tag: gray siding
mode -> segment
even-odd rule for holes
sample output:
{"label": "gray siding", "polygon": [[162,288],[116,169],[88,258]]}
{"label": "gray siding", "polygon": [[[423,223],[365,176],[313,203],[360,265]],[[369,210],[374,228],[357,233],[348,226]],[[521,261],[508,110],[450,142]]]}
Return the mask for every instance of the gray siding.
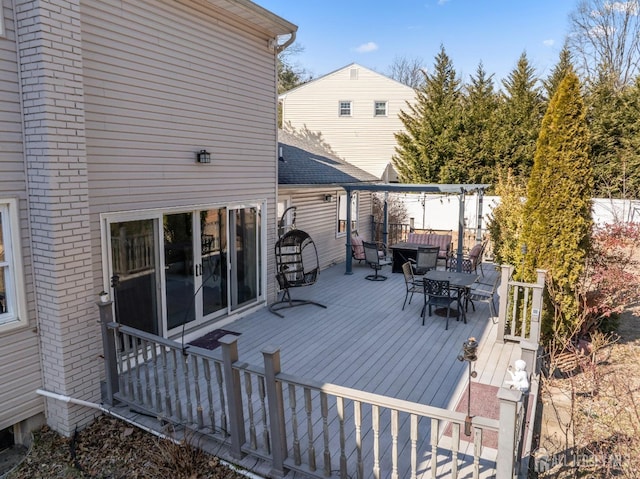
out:
{"label": "gray siding", "polygon": [[[267,199],[269,225],[275,225],[276,143],[274,54],[267,49],[268,35],[253,30],[239,20],[225,17],[219,12],[197,2],[113,1],[83,3],[83,44],[88,160],[96,289],[101,288],[99,213],[143,209]],[[211,152],[212,164],[202,165],[195,163],[195,152],[203,148]],[[268,227],[268,251],[272,251],[275,227]],[[269,271],[273,272],[273,258],[269,255]]]}
{"label": "gray siding", "polygon": [[33,292],[33,281],[29,245],[29,228],[27,216],[26,186],[19,90],[17,69],[15,35],[12,10],[6,1],[3,10],[7,37],[0,39],[0,151],[0,198],[19,198],[23,268],[29,321],[27,327],[0,333],[0,423],[0,430],[44,411],[43,401],[34,391],[42,386]]}

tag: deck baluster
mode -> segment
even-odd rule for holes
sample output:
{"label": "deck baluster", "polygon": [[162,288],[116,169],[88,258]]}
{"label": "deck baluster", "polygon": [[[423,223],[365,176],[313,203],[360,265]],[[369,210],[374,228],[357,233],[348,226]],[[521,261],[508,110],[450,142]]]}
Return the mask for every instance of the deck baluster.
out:
{"label": "deck baluster", "polygon": [[193,355],[193,363],[194,367],[193,370],[194,388],[196,404],[196,417],[198,429],[202,429],[204,426],[203,408],[202,406],[201,397],[199,367],[199,360],[198,356]]}
{"label": "deck baluster", "polygon": [[301,457],[300,444],[298,432],[298,427],[296,393],[295,385],[290,383],[288,385],[289,398],[290,410],[291,408],[292,423],[293,443],[292,443],[294,458],[294,462],[297,466],[301,464]]}
{"label": "deck baluster", "polygon": [[432,417],[431,422],[431,460],[430,466],[432,479],[437,479],[437,459],[438,449],[439,427],[439,420]]}
{"label": "deck baluster", "polygon": [[418,416],[415,414],[411,414],[410,420],[411,424],[410,429],[411,453],[411,479],[417,479],[417,450],[418,428]]}
{"label": "deck baluster", "polygon": [[518,318],[518,304],[519,286],[514,286],[513,289],[512,301],[513,303],[512,308],[512,312],[510,320],[510,333],[513,337],[515,335],[517,318]]}
{"label": "deck baluster", "polygon": [[266,405],[266,389],[265,384],[264,377],[260,376],[258,378],[258,390],[261,409],[261,418],[263,434],[263,441],[266,452],[269,454],[271,453],[271,446],[269,430],[268,423],[268,413]]}
{"label": "deck baluster", "polygon": [[379,440],[380,424],[379,407],[376,405],[372,405],[372,418],[373,440],[373,452],[374,458],[373,467],[374,479],[380,479],[380,459]]}
{"label": "deck baluster", "polygon": [[320,392],[320,400],[323,429],[324,453],[324,474],[328,477],[331,473],[331,454],[329,448],[329,440],[328,413],[328,401],[327,394],[323,392]]}
{"label": "deck baluster", "polygon": [[309,467],[311,471],[316,471],[316,456],[314,442],[312,410],[311,390],[307,387],[304,388],[305,409],[307,421],[308,450],[308,461]]}
{"label": "deck baluster", "polygon": [[142,355],[142,361],[144,368],[145,392],[145,403],[151,408],[153,408],[152,393],[152,387],[150,379],[149,367],[150,367],[149,357],[149,353],[150,343],[146,341],[141,341]]}
{"label": "deck baluster", "polygon": [[218,386],[218,393],[220,400],[221,407],[220,418],[220,427],[228,437],[229,434],[227,424],[226,404],[224,392],[224,385],[223,380],[222,367],[221,363],[217,362],[214,363],[216,375],[216,379]]}
{"label": "deck baluster", "polygon": [[524,288],[525,294],[522,307],[523,308],[521,316],[521,332],[520,337],[524,339],[527,337],[526,329],[527,327],[527,311],[529,308],[529,304],[530,302],[529,297],[531,292],[531,288]]}
{"label": "deck baluster", "polygon": [[211,381],[211,366],[209,358],[203,358],[203,370],[205,378],[207,395],[208,405],[208,416],[210,423],[211,432],[215,434],[216,432],[216,428],[215,411],[213,401],[213,393]]}
{"label": "deck baluster", "polygon": [[133,366],[135,370],[135,379],[137,402],[140,404],[144,404],[143,388],[141,371],[140,356],[141,356],[140,347],[141,342],[134,336],[132,336],[133,348],[132,361],[133,359]]}
{"label": "deck baluster", "polygon": [[355,429],[356,455],[357,479],[364,479],[364,469],[362,449],[362,432],[361,428],[362,424],[362,418],[361,405],[360,401],[354,401],[354,419]]}
{"label": "deck baluster", "polygon": [[169,360],[166,347],[162,346],[160,349],[160,355],[162,359],[162,364],[164,383],[165,407],[165,414],[169,417],[173,417],[173,406],[172,402],[170,385],[169,376],[169,366],[168,362]]}
{"label": "deck baluster", "polygon": [[482,449],[482,429],[478,428],[474,428],[474,450],[473,473],[473,478],[478,479],[480,476],[480,460]]}
{"label": "deck baluster", "polygon": [[253,403],[253,398],[252,394],[253,392],[251,374],[246,370],[244,374],[244,379],[245,393],[247,400],[248,415],[249,425],[249,437],[250,447],[255,450],[257,450],[257,439],[255,423]]}
{"label": "deck baluster", "polygon": [[339,433],[340,455],[340,476],[342,479],[346,479],[348,475],[347,472],[347,463],[345,450],[346,446],[345,444],[344,419],[344,399],[341,397],[336,397],[336,407],[338,416],[339,426]]}
{"label": "deck baluster", "polygon": [[391,479],[398,479],[398,432],[399,434],[398,425],[398,412],[396,409],[392,409],[390,413],[391,415],[391,423],[392,445],[392,466]]}
{"label": "deck baluster", "polygon": [[182,403],[180,395],[179,387],[178,374],[178,363],[176,349],[171,348],[171,355],[173,362],[173,380],[175,399],[175,410],[178,420],[182,421],[184,418],[182,407]]}
{"label": "deck baluster", "polygon": [[183,362],[183,366],[184,386],[186,397],[186,407],[187,419],[188,423],[193,424],[193,407],[191,391],[190,368],[191,359],[191,355],[182,353]]}
{"label": "deck baluster", "polygon": [[154,382],[155,404],[158,412],[162,412],[162,399],[159,373],[158,368],[163,366],[160,363],[157,352],[157,346],[153,343],[150,350],[151,352],[151,360],[153,364],[153,374]]}
{"label": "deck baluster", "polygon": [[460,443],[460,423],[451,423],[452,431],[452,442],[451,449],[452,453],[451,466],[452,470],[451,474],[453,479],[456,479],[458,476],[458,455]]}
{"label": "deck baluster", "polygon": [[124,343],[125,347],[125,355],[127,375],[127,395],[131,401],[135,401],[135,395],[134,382],[132,362],[132,344],[131,346],[132,337],[127,334],[123,334]]}
{"label": "deck baluster", "polygon": [[117,331],[117,329],[114,329],[113,332],[116,351],[116,358],[117,362],[119,391],[125,398],[126,396],[126,391],[125,368],[124,359],[126,356],[124,349],[124,344],[122,340],[122,334]]}

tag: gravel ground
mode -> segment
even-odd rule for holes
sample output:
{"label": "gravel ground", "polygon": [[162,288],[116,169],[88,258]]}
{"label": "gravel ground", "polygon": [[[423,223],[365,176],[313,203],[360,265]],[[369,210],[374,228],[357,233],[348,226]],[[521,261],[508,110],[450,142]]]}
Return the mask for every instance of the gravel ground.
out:
{"label": "gravel ground", "polygon": [[87,478],[104,479],[144,479],[148,478],[161,479],[199,479],[203,478],[224,479],[246,479],[246,477],[221,464],[217,458],[199,450],[188,443],[178,444],[157,437],[119,420],[104,415],[97,418],[90,426],[79,432],[75,438],[65,438],[44,426],[34,437],[34,445],[20,465],[6,476],[7,479],[83,479]]}

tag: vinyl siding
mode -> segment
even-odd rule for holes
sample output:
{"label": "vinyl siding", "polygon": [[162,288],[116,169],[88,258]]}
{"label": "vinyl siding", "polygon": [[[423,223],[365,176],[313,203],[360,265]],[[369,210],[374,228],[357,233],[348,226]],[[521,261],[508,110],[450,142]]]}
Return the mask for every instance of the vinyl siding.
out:
{"label": "vinyl siding", "polygon": [[[339,157],[380,178],[395,151],[396,141],[393,133],[405,130],[398,116],[399,112],[407,109],[407,102],[413,102],[415,94],[413,89],[372,71],[357,65],[351,65],[306,84],[281,96],[283,107],[283,125],[299,130],[304,128],[321,133],[323,139]],[[374,117],[374,101],[387,101],[387,117]],[[353,114],[349,117],[339,116],[339,101],[351,101]],[[357,79],[351,79],[351,69],[357,69]]]}
{"label": "vinyl siding", "polygon": [[21,255],[23,266],[24,284],[18,286],[26,292],[28,323],[26,327],[0,333],[0,429],[3,429],[44,411],[43,399],[34,392],[42,386],[37,327],[35,315],[32,272],[29,245],[29,228],[27,214],[26,187],[19,91],[17,69],[15,35],[13,24],[13,12],[6,1],[3,9],[6,32],[6,36],[0,40],[0,198],[19,198],[20,232],[22,248]]}
{"label": "vinyl siding", "polygon": [[[345,261],[346,247],[346,235],[336,237],[337,225],[337,196],[346,192],[341,188],[328,188],[280,188],[280,194],[291,197],[291,206],[296,206],[296,228],[307,232],[311,237],[317,249],[319,265],[322,270],[330,266]],[[370,192],[358,192],[358,228],[364,238],[369,238],[371,227],[372,201]],[[326,194],[330,194],[334,196],[331,202],[324,202],[322,198]]]}
{"label": "vinyl siding", "polygon": [[[268,35],[220,12],[206,2],[132,1],[109,1],[83,3],[83,56],[85,87],[87,146],[96,288],[101,288],[101,256],[99,232],[99,213],[205,204],[267,200],[268,242],[267,251],[271,251],[275,237],[275,194],[277,177],[276,162],[275,56],[267,49]],[[211,165],[196,164],[195,153],[204,148],[212,154]],[[268,277],[272,277],[274,259],[269,254]]]}

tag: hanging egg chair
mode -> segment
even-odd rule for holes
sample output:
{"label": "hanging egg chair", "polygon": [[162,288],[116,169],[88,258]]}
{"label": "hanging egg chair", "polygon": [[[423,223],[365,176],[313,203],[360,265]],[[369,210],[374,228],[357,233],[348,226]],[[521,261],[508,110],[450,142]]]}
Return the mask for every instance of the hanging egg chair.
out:
{"label": "hanging egg chair", "polygon": [[280,309],[308,304],[312,304],[326,309],[324,305],[308,300],[291,298],[290,289],[300,287],[313,285],[317,280],[319,273],[319,267],[317,249],[311,237],[305,231],[293,229],[283,234],[276,243],[275,247],[276,267],[276,278],[282,294],[281,298],[269,307],[270,311],[278,316],[284,317],[276,311]]}

